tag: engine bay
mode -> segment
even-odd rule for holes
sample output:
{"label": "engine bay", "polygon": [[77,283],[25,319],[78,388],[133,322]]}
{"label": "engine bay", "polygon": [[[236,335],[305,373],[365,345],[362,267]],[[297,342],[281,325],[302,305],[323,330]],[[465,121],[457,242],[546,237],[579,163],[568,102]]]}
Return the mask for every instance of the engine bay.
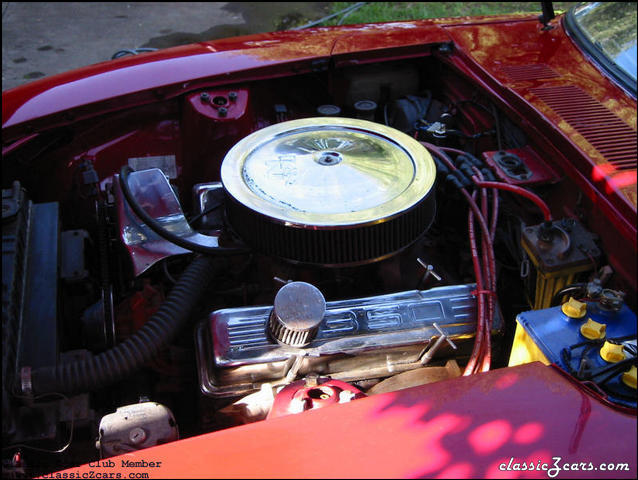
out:
{"label": "engine bay", "polygon": [[[314,71],[209,88],[46,131],[7,154],[3,160],[3,419],[3,468],[14,473],[35,466],[42,473],[217,430],[405,388],[537,360],[560,364],[579,381],[589,382],[611,404],[628,411],[636,408],[636,364],[635,279],[620,273],[608,256],[615,239],[613,222],[600,213],[565,172],[556,147],[531,135],[530,120],[516,117],[454,67],[435,55],[426,57],[339,67],[321,64]],[[565,318],[588,320],[564,333],[546,332],[543,325],[561,325]],[[536,351],[550,336],[556,344]]]}

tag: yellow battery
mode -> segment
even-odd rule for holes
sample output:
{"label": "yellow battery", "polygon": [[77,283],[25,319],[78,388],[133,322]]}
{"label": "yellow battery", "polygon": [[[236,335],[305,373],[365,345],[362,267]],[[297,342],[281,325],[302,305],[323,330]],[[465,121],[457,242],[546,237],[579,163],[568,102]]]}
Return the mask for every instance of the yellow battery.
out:
{"label": "yellow battery", "polygon": [[566,286],[573,283],[577,273],[585,272],[591,270],[591,265],[586,265],[572,269],[567,269],[563,271],[548,273],[543,272],[537,264],[533,264],[536,268],[536,282],[535,297],[533,309],[542,309],[552,307],[551,302],[554,295]]}
{"label": "yellow battery", "polygon": [[[548,365],[552,363],[541,350],[532,336],[528,332],[526,328],[535,329],[534,324],[526,323],[527,327],[520,322],[520,317],[517,317],[515,335],[509,361],[508,366],[513,366],[538,361]],[[553,322],[553,326],[548,330],[559,335],[559,331],[567,329],[573,330],[575,323],[569,327],[564,323],[556,315],[563,315],[567,318],[578,321],[580,334],[582,335],[582,322],[587,313],[587,304],[570,298],[569,302],[564,304],[559,310],[554,313],[548,313],[553,311],[547,309],[540,324],[548,325]],[[543,329],[536,326],[536,329],[531,332],[535,335],[537,339],[547,334]],[[591,319],[588,319],[587,324],[591,325],[595,324],[603,327],[603,333],[606,325],[595,322]],[[537,315],[542,314],[539,311]]]}
{"label": "yellow battery", "polygon": [[513,366],[539,361],[547,365],[551,363],[539,348],[531,337],[527,333],[522,325],[517,321],[515,334],[509,360],[508,366]]}
{"label": "yellow battery", "polygon": [[536,285],[533,309],[542,309],[550,307],[553,296],[564,287],[574,282],[576,275],[594,269],[601,253],[594,241],[593,235],[589,232],[578,222],[572,219],[564,219],[548,223],[525,227],[522,232],[521,243],[535,268],[536,276]]}

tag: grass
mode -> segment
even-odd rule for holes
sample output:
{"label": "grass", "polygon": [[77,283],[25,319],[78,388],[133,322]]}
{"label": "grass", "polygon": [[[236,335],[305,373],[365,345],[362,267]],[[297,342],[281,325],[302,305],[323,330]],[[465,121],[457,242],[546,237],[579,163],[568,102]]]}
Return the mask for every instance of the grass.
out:
{"label": "grass", "polygon": [[[536,13],[540,14],[541,10],[540,2],[368,2],[362,7],[349,14],[343,20],[341,15],[327,21],[323,25],[351,24],[409,20],[431,18],[504,14],[515,13]],[[553,6],[556,13],[565,11],[579,2],[554,2]],[[357,2],[333,2],[330,13],[335,13]]]}

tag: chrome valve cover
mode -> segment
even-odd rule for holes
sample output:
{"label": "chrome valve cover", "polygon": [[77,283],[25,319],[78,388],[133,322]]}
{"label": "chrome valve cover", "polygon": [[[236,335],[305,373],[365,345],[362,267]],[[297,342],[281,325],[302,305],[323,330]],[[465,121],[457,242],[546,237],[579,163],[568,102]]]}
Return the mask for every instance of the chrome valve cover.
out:
{"label": "chrome valve cover", "polygon": [[[470,344],[476,329],[476,300],[473,292],[475,284],[433,288],[426,291],[415,290],[364,298],[326,302],[326,311],[315,338],[303,349],[279,344],[268,336],[267,327],[273,306],[246,307],[217,310],[198,326],[196,335],[201,389],[207,395],[224,397],[243,394],[259,389],[262,383],[285,384],[306,373],[313,372],[344,381],[353,381],[382,377],[421,366],[420,362],[432,339],[440,336],[433,324],[437,324],[457,345]],[[501,328],[501,320],[498,314],[493,326],[495,332]]]}

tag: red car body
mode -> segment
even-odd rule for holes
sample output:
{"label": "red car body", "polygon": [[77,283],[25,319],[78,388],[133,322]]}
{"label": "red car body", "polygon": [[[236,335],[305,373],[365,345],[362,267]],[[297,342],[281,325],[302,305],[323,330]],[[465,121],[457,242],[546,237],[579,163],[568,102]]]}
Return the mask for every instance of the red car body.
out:
{"label": "red car body", "polygon": [[[505,116],[517,120],[547,164],[563,173],[570,188],[547,191],[546,200],[557,217],[573,215],[574,195],[582,195],[579,204],[591,230],[600,235],[600,245],[628,293],[626,302],[635,310],[636,276],[636,99],[599,70],[566,32],[562,16],[552,22],[553,28],[545,30],[534,15],[507,15],[398,22],[278,32],[199,43],[97,64],[44,79],[3,92],[2,113],[3,157],[16,153],[50,130],[81,125],[86,139],[95,139],[95,148],[89,151],[101,179],[115,174],[120,165],[115,160],[133,146],[145,155],[163,155],[167,149],[185,147],[187,134],[169,121],[161,128],[139,127],[126,111],[140,107],[144,117],[173,118],[171,103],[203,89],[224,91],[238,86],[320,71],[393,61],[432,57],[445,66],[438,81],[451,86],[460,80],[491,100]],[[636,412],[604,404],[596,394],[555,367],[534,363],[374,396],[343,405],[273,419],[197,436],[50,474],[44,478],[81,478],[62,475],[85,474],[148,474],[148,478],[314,477],[547,478],[546,470],[561,465],[559,478],[636,478]],[[58,161],[39,174],[49,178],[30,182],[43,200],[65,202],[74,182],[72,167],[78,159],[80,149],[72,148],[64,153],[69,162]],[[186,184],[196,183],[197,175],[177,153],[177,163]],[[602,471],[608,463],[618,471]],[[94,133],[85,126],[95,124]]]}

